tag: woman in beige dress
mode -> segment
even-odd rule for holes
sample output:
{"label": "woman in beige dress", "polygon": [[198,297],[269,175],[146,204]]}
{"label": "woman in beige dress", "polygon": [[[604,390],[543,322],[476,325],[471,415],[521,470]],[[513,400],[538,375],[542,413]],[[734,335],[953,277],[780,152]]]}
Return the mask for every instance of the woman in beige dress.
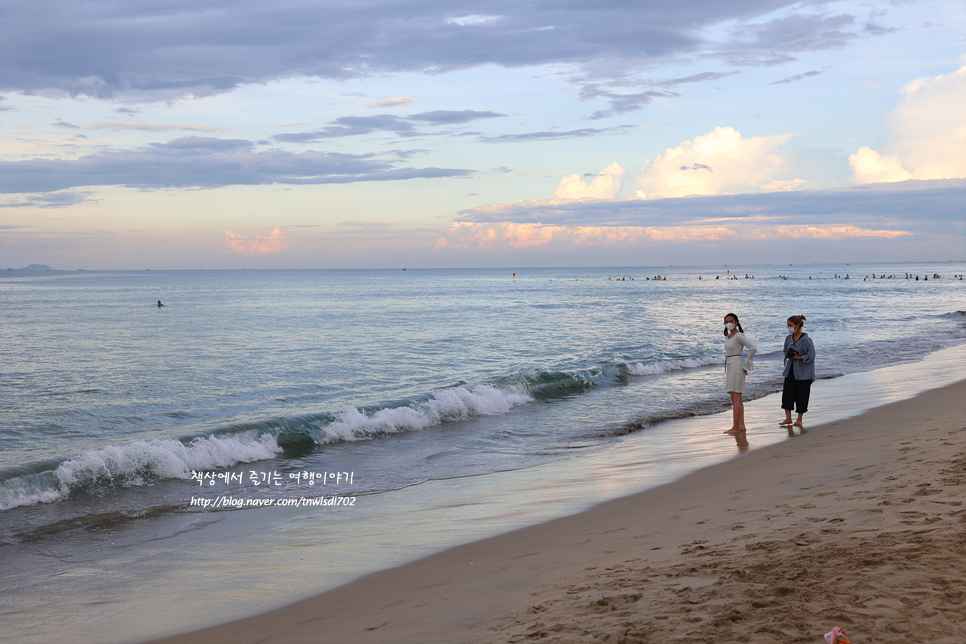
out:
{"label": "woman in beige dress", "polygon": [[[731,395],[733,406],[733,427],[723,433],[735,434],[746,432],[742,395],[744,388],[745,376],[753,371],[753,357],[758,349],[745,337],[737,315],[730,313],[724,317],[725,327],[726,389]],[[747,359],[742,360],[742,355],[744,348],[748,349]]]}

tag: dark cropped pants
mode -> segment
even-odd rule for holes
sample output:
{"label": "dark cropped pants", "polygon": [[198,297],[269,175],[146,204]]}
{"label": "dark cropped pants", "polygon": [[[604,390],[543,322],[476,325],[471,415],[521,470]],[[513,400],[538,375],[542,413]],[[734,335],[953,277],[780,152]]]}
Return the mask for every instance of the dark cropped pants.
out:
{"label": "dark cropped pants", "polygon": [[811,380],[795,380],[790,374],[784,381],[781,409],[792,411],[794,408],[798,414],[803,414],[807,412],[810,393]]}

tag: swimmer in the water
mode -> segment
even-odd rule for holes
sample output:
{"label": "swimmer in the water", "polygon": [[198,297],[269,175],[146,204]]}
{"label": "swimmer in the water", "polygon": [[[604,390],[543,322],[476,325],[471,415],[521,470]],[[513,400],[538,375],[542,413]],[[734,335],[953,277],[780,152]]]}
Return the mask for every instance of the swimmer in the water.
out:
{"label": "swimmer in the water", "polygon": [[158,300],[157,303],[157,307],[161,307],[164,306],[160,300]]}

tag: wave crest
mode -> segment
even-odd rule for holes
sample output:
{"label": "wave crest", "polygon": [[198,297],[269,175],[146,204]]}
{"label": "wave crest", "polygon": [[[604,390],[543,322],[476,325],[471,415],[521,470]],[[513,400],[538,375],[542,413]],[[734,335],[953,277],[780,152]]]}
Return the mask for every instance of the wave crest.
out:
{"label": "wave crest", "polygon": [[713,356],[695,357],[679,359],[658,361],[646,364],[639,362],[632,365],[628,363],[627,368],[628,374],[636,376],[655,375],[688,368],[695,368],[715,364],[723,364],[725,361],[724,356],[717,355]]}
{"label": "wave crest", "polygon": [[320,443],[328,443],[341,440],[352,441],[369,438],[375,435],[419,430],[446,422],[456,422],[476,416],[498,415],[506,413],[513,407],[531,402],[533,398],[521,386],[502,389],[486,384],[469,389],[459,387],[436,391],[429,400],[415,406],[405,406],[379,409],[369,415],[355,407],[344,407],[336,413],[336,420],[321,429]]}
{"label": "wave crest", "polygon": [[236,464],[272,458],[282,451],[274,436],[266,434],[261,436],[197,437],[186,443],[173,439],[148,440],[90,450],[60,463],[54,470],[29,474],[4,481],[0,486],[0,511],[20,506],[54,502],[66,498],[72,493],[97,491],[105,488],[143,486],[154,480],[167,478],[188,479],[192,471],[229,467]]}

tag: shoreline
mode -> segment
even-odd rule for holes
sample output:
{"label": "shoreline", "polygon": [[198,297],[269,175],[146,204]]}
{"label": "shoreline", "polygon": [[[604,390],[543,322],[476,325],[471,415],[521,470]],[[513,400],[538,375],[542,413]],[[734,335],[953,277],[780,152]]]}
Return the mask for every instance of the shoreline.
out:
{"label": "shoreline", "polygon": [[834,626],[842,626],[855,641],[906,642],[911,637],[940,642],[966,641],[961,615],[966,591],[966,513],[962,502],[966,473],[966,379],[810,429],[806,433],[699,470],[666,485],[603,502],[587,510],[456,547],[398,567],[373,573],[340,587],[269,612],[150,642],[160,644],[287,642],[513,642],[545,639],[556,642],[613,641],[666,641],[686,636],[689,641],[817,641]]}

